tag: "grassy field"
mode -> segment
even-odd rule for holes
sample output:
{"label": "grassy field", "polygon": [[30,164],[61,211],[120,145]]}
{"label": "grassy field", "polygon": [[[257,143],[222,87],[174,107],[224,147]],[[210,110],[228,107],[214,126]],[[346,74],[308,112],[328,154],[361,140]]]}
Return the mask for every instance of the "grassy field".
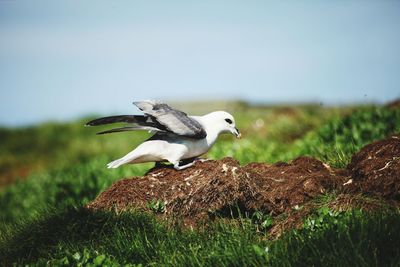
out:
{"label": "grassy field", "polygon": [[[143,175],[153,164],[132,165],[112,170],[105,169],[106,163],[125,154],[146,138],[148,133],[123,133],[99,136],[93,134],[101,129],[82,127],[87,118],[76,122],[66,123],[49,123],[27,128],[9,129],[0,129],[0,265],[47,266],[266,266],[400,266],[400,213],[396,211],[384,211],[371,213],[360,210],[337,212],[326,209],[334,191],[324,198],[326,203],[305,221],[301,229],[288,231],[277,240],[270,240],[267,231],[269,225],[260,228],[253,218],[242,217],[234,220],[221,220],[195,230],[173,227],[157,221],[153,215],[136,212],[117,214],[109,212],[89,212],[82,207],[119,178]],[[215,160],[229,155],[244,164],[255,161],[262,162],[288,161],[300,155],[310,155],[336,167],[345,167],[352,154],[368,143],[400,132],[400,109],[392,109],[380,106],[324,107],[317,105],[262,107],[251,107],[239,102],[231,107],[244,138],[236,141],[232,136],[222,136],[207,156]]]}

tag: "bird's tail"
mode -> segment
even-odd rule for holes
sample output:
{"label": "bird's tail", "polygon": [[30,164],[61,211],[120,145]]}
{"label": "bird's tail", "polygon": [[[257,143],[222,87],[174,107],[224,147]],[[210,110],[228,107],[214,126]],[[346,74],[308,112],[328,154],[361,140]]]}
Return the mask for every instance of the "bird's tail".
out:
{"label": "bird's tail", "polygon": [[107,168],[117,168],[122,165],[129,163],[134,163],[139,157],[140,159],[140,152],[139,154],[137,150],[134,150],[123,157],[119,159],[113,161],[107,164]]}
{"label": "bird's tail", "polygon": [[120,158],[122,159],[118,159],[111,162],[107,164],[107,168],[117,168],[122,165],[128,162],[123,159],[125,158]]}

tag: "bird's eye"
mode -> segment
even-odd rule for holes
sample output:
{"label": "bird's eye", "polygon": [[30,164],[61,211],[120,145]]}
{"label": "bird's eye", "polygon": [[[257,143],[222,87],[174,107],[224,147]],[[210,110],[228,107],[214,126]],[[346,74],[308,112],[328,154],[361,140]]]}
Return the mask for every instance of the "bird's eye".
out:
{"label": "bird's eye", "polygon": [[227,118],[227,119],[224,120],[229,124],[232,124],[232,120]]}

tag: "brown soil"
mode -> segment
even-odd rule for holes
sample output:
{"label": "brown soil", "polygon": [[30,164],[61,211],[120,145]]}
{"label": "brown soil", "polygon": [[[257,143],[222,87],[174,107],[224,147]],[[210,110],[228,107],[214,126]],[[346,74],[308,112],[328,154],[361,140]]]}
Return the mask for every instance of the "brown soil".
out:
{"label": "brown soil", "polygon": [[[270,231],[274,235],[278,235],[285,229],[298,226],[302,221],[318,204],[313,200],[327,192],[336,192],[339,196],[330,203],[333,209],[344,210],[354,207],[363,208],[368,210],[379,209],[381,202],[368,202],[363,195],[368,194],[376,196],[388,202],[400,200],[400,138],[395,136],[366,146],[353,156],[352,161],[346,169],[336,169],[329,166],[316,159],[308,157],[300,157],[288,163],[279,162],[274,164],[258,163],[252,163],[245,166],[240,166],[239,162],[231,158],[214,161],[198,162],[193,167],[179,171],[167,166],[151,169],[145,176],[119,180],[86,206],[95,210],[99,209],[120,211],[134,209],[150,211],[148,203],[154,200],[162,201],[165,205],[165,211],[158,214],[164,218],[182,218],[186,224],[194,225],[200,220],[211,219],[216,216],[231,216],[233,210],[238,209],[243,212],[251,212],[257,210],[276,216],[285,213],[285,219],[277,222]],[[342,185],[351,179],[352,183]]]}
{"label": "brown soil", "polygon": [[352,158],[351,162],[347,168],[351,174],[354,182],[351,187],[352,191],[357,191],[390,199],[400,200],[400,136],[393,136],[387,139],[378,141],[368,145],[363,148],[356,154]]}

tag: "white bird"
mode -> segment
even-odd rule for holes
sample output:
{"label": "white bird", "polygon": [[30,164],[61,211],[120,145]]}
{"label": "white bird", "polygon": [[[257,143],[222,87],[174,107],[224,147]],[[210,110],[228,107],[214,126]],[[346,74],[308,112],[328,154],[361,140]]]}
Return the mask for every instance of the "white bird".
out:
{"label": "white bird", "polygon": [[[107,164],[108,168],[117,168],[122,165],[149,162],[158,162],[168,161],[178,170],[184,169],[193,165],[199,156],[206,153],[214,145],[220,133],[231,133],[240,139],[241,135],[235,125],[235,121],[232,115],[224,111],[218,111],[212,112],[203,116],[189,116],[183,112],[172,108],[166,104],[156,101],[133,102],[145,115],[124,115],[105,117],[93,120],[85,124],[88,126],[94,126],[120,122],[131,123],[131,126],[112,129],[97,134],[102,134],[125,131],[142,130],[147,130],[155,133],[154,135],[123,157]],[[181,166],[180,161],[190,159],[189,163]]]}

